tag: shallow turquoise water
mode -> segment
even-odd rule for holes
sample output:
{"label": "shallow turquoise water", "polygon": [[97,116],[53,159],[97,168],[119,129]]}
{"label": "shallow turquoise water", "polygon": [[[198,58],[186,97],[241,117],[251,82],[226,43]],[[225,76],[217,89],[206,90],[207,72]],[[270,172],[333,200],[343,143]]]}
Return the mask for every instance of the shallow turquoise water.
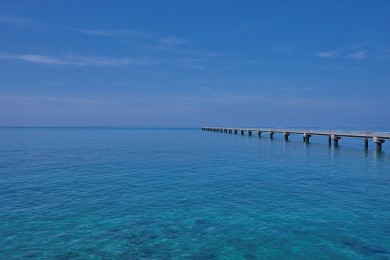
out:
{"label": "shallow turquoise water", "polygon": [[304,145],[299,136],[286,143],[280,136],[270,141],[266,136],[262,138],[207,132],[196,129],[78,128],[0,128],[0,259],[40,258],[47,259],[117,259],[250,259],[263,258],[390,259],[390,157],[385,142],[383,153],[371,149],[365,151],[362,143],[341,140],[339,148],[328,147],[326,139],[312,139],[312,143]]}

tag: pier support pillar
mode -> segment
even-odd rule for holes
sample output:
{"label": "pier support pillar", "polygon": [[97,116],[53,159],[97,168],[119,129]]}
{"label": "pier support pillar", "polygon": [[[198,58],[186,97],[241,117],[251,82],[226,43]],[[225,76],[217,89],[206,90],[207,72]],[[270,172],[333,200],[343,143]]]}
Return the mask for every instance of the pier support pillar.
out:
{"label": "pier support pillar", "polygon": [[368,138],[365,138],[364,143],[365,149],[368,149]]}
{"label": "pier support pillar", "polygon": [[237,134],[238,132],[238,130],[236,128],[234,131],[234,134]]}
{"label": "pier support pillar", "polygon": [[225,134],[226,133],[229,131],[226,129],[223,130]]}
{"label": "pier support pillar", "polygon": [[273,139],[274,132],[270,131],[269,133],[270,135],[270,139]]}
{"label": "pier support pillar", "polygon": [[244,130],[240,130],[241,135],[244,135]]}
{"label": "pier support pillar", "polygon": [[229,134],[232,134],[232,130],[230,129],[228,130]]}
{"label": "pier support pillar", "polygon": [[250,130],[248,130],[248,135],[251,136],[252,136],[252,131]]}
{"label": "pier support pillar", "polygon": [[329,137],[328,135],[328,144],[331,145],[331,140],[332,140],[330,135]]}
{"label": "pier support pillar", "polygon": [[311,135],[306,133],[304,133],[303,138],[303,142],[305,143],[309,143]]}
{"label": "pier support pillar", "polygon": [[332,135],[331,137],[333,141],[334,145],[334,146],[338,146],[338,142],[340,138],[339,136]]}
{"label": "pier support pillar", "polygon": [[377,137],[373,137],[373,142],[376,143],[376,147],[377,151],[381,151],[382,149],[382,143],[386,142],[384,141],[386,140]]}
{"label": "pier support pillar", "polygon": [[285,141],[289,141],[288,140],[290,133],[284,132],[284,137]]}
{"label": "pier support pillar", "polygon": [[262,131],[261,133],[261,131],[257,131],[259,139],[261,136]]}

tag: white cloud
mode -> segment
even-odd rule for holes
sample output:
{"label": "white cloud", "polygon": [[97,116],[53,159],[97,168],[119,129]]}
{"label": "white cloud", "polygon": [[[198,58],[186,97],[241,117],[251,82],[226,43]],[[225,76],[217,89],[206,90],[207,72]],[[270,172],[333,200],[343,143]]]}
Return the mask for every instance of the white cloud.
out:
{"label": "white cloud", "polygon": [[12,103],[10,102],[37,103],[52,103],[56,104],[61,103],[65,103],[71,105],[79,104],[80,105],[92,105],[109,104],[113,104],[118,102],[114,101],[101,98],[101,99],[94,98],[74,97],[51,96],[28,95],[4,95],[0,94],[0,100],[6,101]]}
{"label": "white cloud", "polygon": [[390,58],[390,46],[382,46],[378,53],[377,57],[375,58],[381,59]]}
{"label": "white cloud", "polygon": [[215,60],[221,58],[231,58],[240,57],[241,55],[237,53],[234,54],[224,53],[213,52],[201,50],[194,50],[183,48],[182,46],[161,44],[157,44],[159,45],[137,45],[136,47],[140,49],[152,50],[161,51],[172,52],[185,55],[198,56],[202,56],[202,57]]}
{"label": "white cloud", "polygon": [[326,58],[331,58],[340,56],[338,55],[338,51],[334,50],[332,51],[327,51],[316,53],[315,56]]}
{"label": "white cloud", "polygon": [[127,58],[129,57],[121,58],[114,58],[97,56],[87,57],[82,57],[69,55],[60,57],[43,55],[35,54],[29,54],[17,55],[0,53],[0,59],[7,60],[12,60],[28,62],[41,64],[54,65],[60,65],[83,66],[95,66],[116,67],[120,67],[128,65],[140,65],[153,64],[156,62],[148,58],[138,57],[140,58]]}
{"label": "white cloud", "polygon": [[296,51],[292,48],[287,46],[278,46],[273,48],[270,50],[273,52],[279,53],[292,54]]}
{"label": "white cloud", "polygon": [[26,28],[35,26],[36,24],[35,22],[27,18],[15,16],[0,16],[0,24],[4,24],[16,27],[19,27]]}
{"label": "white cloud", "polygon": [[352,54],[348,55],[348,57],[353,59],[360,60],[367,58],[366,53],[367,53],[366,49],[365,51],[358,51]]}
{"label": "white cloud", "polygon": [[187,40],[172,36],[169,37],[161,38],[160,41],[162,44],[167,45],[180,45],[187,44],[188,42]]}
{"label": "white cloud", "polygon": [[71,29],[72,31],[86,34],[96,36],[112,36],[125,35],[137,38],[146,38],[151,36],[150,33],[132,30],[116,29]]}
{"label": "white cloud", "polygon": [[120,57],[116,58],[100,56],[76,56],[72,55],[60,56],[54,56],[35,54],[26,54],[18,55],[6,53],[0,53],[0,60],[9,60],[56,66],[62,65],[67,66],[73,66],[84,67],[89,66],[112,67],[118,67],[142,65],[154,65],[161,64],[177,66],[194,69],[202,69],[204,63],[210,60],[202,58],[200,59],[192,58],[163,59],[160,59],[144,57]]}
{"label": "white cloud", "polygon": [[18,59],[25,61],[36,63],[53,64],[59,65],[60,64],[71,64],[71,61],[62,60],[54,57],[45,56],[41,55],[31,54],[24,54],[26,55],[14,56],[9,56],[9,58]]}

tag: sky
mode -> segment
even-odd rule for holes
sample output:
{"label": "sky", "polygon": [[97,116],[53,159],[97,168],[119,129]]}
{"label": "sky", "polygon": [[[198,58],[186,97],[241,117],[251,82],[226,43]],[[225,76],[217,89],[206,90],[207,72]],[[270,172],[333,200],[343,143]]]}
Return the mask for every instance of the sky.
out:
{"label": "sky", "polygon": [[202,1],[136,1],[48,1],[15,1],[1,0],[0,8],[0,126],[213,126],[294,127],[303,126],[333,128],[338,127],[389,127],[390,121],[390,1]]}

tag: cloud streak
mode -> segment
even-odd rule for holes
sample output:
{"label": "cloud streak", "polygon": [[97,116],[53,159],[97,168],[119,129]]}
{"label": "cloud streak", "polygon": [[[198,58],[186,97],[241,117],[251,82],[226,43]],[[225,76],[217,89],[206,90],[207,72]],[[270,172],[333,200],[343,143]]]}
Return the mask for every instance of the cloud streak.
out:
{"label": "cloud streak", "polygon": [[101,99],[94,98],[74,97],[51,96],[28,95],[0,95],[0,100],[11,102],[32,103],[40,103],[55,104],[62,103],[72,105],[78,104],[79,105],[93,105],[110,104],[114,104],[118,101],[114,101],[101,98]]}
{"label": "cloud streak", "polygon": [[27,18],[15,16],[0,16],[0,24],[3,24],[16,27],[25,28],[30,28],[36,26],[37,24],[33,21]]}
{"label": "cloud streak", "polygon": [[92,66],[115,67],[122,67],[128,65],[141,65],[152,64],[155,62],[148,58],[141,57],[135,58],[114,58],[97,56],[93,57],[83,57],[75,56],[71,55],[58,57],[54,56],[50,56],[37,54],[24,54],[20,55],[8,54],[0,54],[0,59],[6,60],[10,60],[26,62],[41,64],[52,65],[58,65],[81,66],[79,67],[88,66]]}
{"label": "cloud streak", "polygon": [[352,54],[348,55],[348,57],[356,60],[362,60],[368,57],[366,55],[367,51],[358,51]]}
{"label": "cloud streak", "polygon": [[339,56],[337,51],[335,50],[331,51],[327,51],[316,53],[315,56],[325,58],[332,58],[337,57]]}
{"label": "cloud streak", "polygon": [[[226,124],[230,122],[226,117],[226,113],[240,117],[240,121],[230,121],[233,123],[242,122],[239,124],[269,124],[291,122],[295,124],[300,124],[309,119],[313,122],[323,123],[324,120],[334,121],[333,112],[337,112],[338,117],[343,123],[346,117],[356,117],[355,108],[371,108],[375,102],[375,109],[382,111],[381,116],[388,116],[386,108],[388,103],[387,99],[376,100],[339,97],[305,97],[289,95],[285,96],[249,95],[227,92],[214,92],[207,95],[201,95],[193,93],[180,95],[173,93],[160,94],[142,93],[137,94],[125,93],[118,94],[108,93],[97,93],[91,92],[81,95],[69,96],[57,95],[51,96],[39,95],[4,95],[0,94],[0,125],[49,125],[78,125],[156,125],[156,121],[159,125],[175,125],[178,121],[182,124],[197,124],[208,121]],[[308,118],[302,121],[288,120],[295,115],[301,113]],[[275,112],[276,121],[269,120],[265,117],[270,108]],[[316,115],[307,115],[308,108],[314,112],[329,115],[318,120]],[[252,119],[260,116],[261,121]],[[174,113],[175,118],[171,119]]]}
{"label": "cloud streak", "polygon": [[[173,94],[157,95],[143,94],[118,96],[114,95],[105,96],[101,96],[91,93],[88,97],[72,96],[65,97],[61,96],[24,95],[4,95],[0,94],[0,100],[7,102],[16,101],[26,103],[48,103],[53,104],[64,103],[86,105],[99,105],[106,104],[111,105],[115,104],[121,107],[127,105],[151,106],[151,104],[164,106],[168,104],[177,105],[185,105],[198,107],[202,107],[210,105],[226,105],[224,106],[239,105],[249,107],[267,106],[296,107],[304,109],[307,108],[329,108],[329,103],[333,103],[333,108],[346,108],[350,106],[367,106],[371,105],[371,101],[365,100],[348,99],[336,97],[321,98],[317,97],[306,97],[291,95],[282,96],[278,95],[268,96],[264,95],[244,95],[235,93],[223,92],[218,93],[212,93],[208,95],[179,95]],[[387,104],[388,100],[382,100],[377,104],[382,105]]]}
{"label": "cloud streak", "polygon": [[165,37],[160,39],[160,43],[166,45],[184,45],[188,43],[188,41],[184,39],[172,36],[168,37]]}
{"label": "cloud streak", "polygon": [[6,53],[0,53],[0,60],[6,60],[39,64],[54,66],[71,66],[84,67],[88,66],[109,67],[123,67],[127,66],[150,65],[170,65],[183,67],[193,69],[202,69],[204,63],[213,61],[206,58],[187,58],[165,59],[160,59],[145,57],[120,57],[116,58],[100,56],[76,56],[72,55],[60,56],[53,56],[37,54],[24,54],[18,55]]}
{"label": "cloud streak", "polygon": [[128,36],[136,38],[146,38],[151,37],[151,34],[149,33],[134,30],[116,29],[84,29],[72,28],[74,29],[69,29],[72,31],[89,35],[96,36],[106,37],[113,36]]}
{"label": "cloud streak", "polygon": [[287,46],[278,46],[273,48],[272,47],[271,51],[276,53],[280,53],[289,54],[289,55],[294,53],[296,51],[292,48]]}

